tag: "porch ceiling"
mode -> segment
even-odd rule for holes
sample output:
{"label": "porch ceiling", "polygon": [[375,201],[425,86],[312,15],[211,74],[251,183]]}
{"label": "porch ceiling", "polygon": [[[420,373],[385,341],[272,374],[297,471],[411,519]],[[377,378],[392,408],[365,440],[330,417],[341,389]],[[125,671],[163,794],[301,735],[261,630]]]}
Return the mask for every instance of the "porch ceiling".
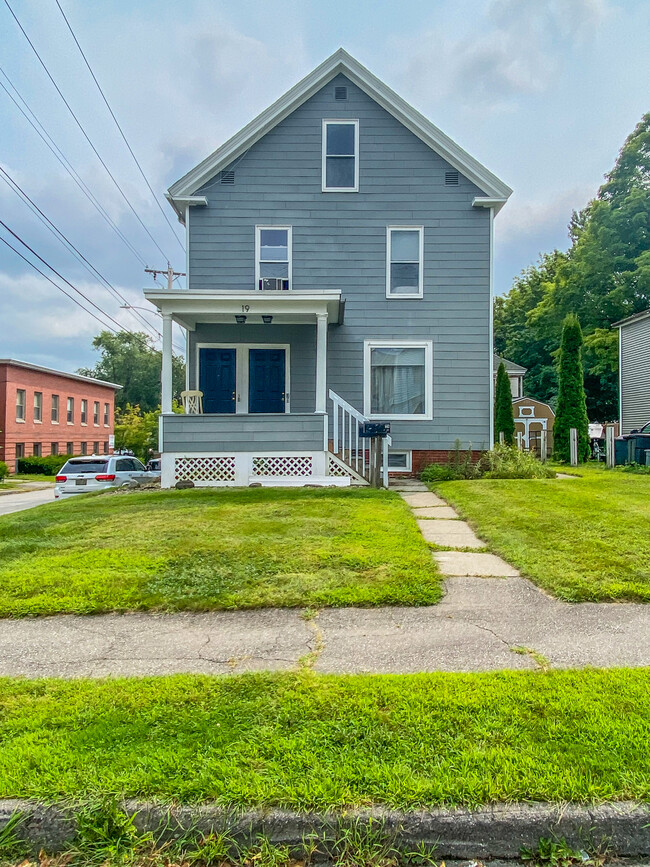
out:
{"label": "porch ceiling", "polygon": [[317,315],[327,314],[329,323],[342,325],[345,303],[341,298],[341,290],[302,291],[298,290],[280,291],[215,291],[209,290],[191,291],[154,288],[144,290],[144,295],[163,315],[168,314],[180,325],[190,330],[195,330],[197,323],[235,323],[235,315],[245,315],[250,324],[261,323],[262,315],[273,315],[273,324],[315,324]]}

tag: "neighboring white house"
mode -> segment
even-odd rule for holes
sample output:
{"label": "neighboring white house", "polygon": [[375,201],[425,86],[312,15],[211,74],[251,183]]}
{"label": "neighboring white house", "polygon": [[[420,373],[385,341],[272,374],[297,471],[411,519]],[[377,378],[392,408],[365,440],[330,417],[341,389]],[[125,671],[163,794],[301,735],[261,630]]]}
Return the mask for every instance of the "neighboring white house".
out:
{"label": "neighboring white house", "polygon": [[619,331],[619,384],[620,434],[626,434],[635,429],[640,429],[650,421],[650,310],[646,310],[613,324]]}
{"label": "neighboring white house", "polygon": [[505,358],[497,356],[495,353],[493,362],[495,381],[498,368],[501,362],[503,362],[510,381],[511,392],[513,399],[521,398],[524,394],[523,385],[523,380],[527,369]]}

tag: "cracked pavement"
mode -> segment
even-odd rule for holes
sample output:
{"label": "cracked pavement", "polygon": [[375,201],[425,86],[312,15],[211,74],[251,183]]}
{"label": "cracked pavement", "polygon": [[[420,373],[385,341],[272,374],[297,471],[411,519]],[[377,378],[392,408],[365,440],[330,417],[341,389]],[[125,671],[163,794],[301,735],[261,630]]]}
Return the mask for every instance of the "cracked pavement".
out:
{"label": "cracked pavement", "polygon": [[374,609],[343,608],[321,610],[313,621],[305,618],[301,610],[273,609],[254,611],[161,614],[143,613],[53,617],[0,621],[0,675],[35,677],[51,676],[64,678],[157,675],[180,673],[227,674],[248,671],[297,669],[307,665],[322,673],[406,673],[439,671],[462,672],[507,669],[535,669],[541,666],[531,653],[547,660],[550,667],[615,666],[650,666],[650,606],[628,603],[585,603],[572,605],[549,598],[525,578],[454,577],[446,580],[446,595],[439,605],[420,608],[385,607]]}

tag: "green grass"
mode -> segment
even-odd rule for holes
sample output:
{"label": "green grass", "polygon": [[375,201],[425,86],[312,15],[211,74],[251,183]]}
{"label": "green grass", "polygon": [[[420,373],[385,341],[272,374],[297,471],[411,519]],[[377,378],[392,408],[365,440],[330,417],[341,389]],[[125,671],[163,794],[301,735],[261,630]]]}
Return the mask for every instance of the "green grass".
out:
{"label": "green grass", "polygon": [[53,475],[27,474],[13,474],[10,478],[13,480],[23,480],[35,482],[49,482],[54,483],[56,477]]}
{"label": "green grass", "polygon": [[650,602],[650,477],[590,466],[577,468],[557,467],[559,471],[580,474],[579,479],[541,480],[483,480],[438,483],[432,487],[456,508],[493,550],[546,590],[567,601],[625,600]]}
{"label": "green grass", "polygon": [[441,595],[439,574],[408,507],[397,494],[367,489],[263,489],[198,490],[87,495],[0,518],[0,616],[148,609],[199,610],[283,606],[415,605],[436,603]]}
{"label": "green grass", "polygon": [[232,807],[276,806],[315,809],[381,804],[404,809],[440,804],[474,806],[492,802],[650,800],[650,669],[517,672],[391,676],[326,676],[310,673],[254,674],[231,677],[181,676],[100,681],[0,680],[0,798],[81,799],[105,794],[186,802],[213,801]]}

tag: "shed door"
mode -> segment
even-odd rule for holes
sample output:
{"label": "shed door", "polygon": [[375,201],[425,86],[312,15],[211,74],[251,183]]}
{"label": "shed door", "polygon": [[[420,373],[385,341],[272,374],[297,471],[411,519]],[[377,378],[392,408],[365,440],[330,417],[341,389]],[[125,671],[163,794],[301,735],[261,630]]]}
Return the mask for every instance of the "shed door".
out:
{"label": "shed door", "polygon": [[199,388],[203,393],[203,413],[236,413],[236,348],[219,349],[215,348],[201,348],[199,352]]}
{"label": "shed door", "polygon": [[285,413],[285,349],[249,349],[249,413]]}

